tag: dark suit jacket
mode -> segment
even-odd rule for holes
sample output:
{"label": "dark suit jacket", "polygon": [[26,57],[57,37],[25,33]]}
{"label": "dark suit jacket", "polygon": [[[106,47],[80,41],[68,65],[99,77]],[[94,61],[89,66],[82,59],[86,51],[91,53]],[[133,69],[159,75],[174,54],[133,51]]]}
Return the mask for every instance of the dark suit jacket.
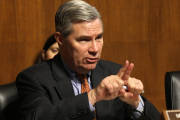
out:
{"label": "dark suit jacket", "polygon": [[[21,119],[26,120],[91,120],[94,116],[94,112],[90,112],[87,93],[82,94],[75,96],[73,90],[72,83],[71,85],[70,77],[64,67],[61,60],[60,55],[57,55],[54,59],[34,66],[27,69],[20,73],[17,77],[17,87],[19,94],[21,105],[20,111]],[[117,98],[113,100],[107,101],[103,101],[96,103],[96,112],[98,120],[129,120],[132,118],[134,109],[129,105],[123,102]],[[92,72],[91,79],[93,88],[97,86],[101,81],[104,78],[110,75],[117,73],[121,67],[120,65],[111,62],[100,60],[95,68]],[[144,112],[142,118],[153,120],[160,120],[160,115],[156,108],[145,99],[143,97],[145,105]]]}

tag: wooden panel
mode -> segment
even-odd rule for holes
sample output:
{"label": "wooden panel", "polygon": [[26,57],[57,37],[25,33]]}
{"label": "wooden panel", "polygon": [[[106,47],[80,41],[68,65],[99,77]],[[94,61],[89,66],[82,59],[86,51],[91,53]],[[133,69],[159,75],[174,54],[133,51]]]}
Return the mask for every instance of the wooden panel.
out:
{"label": "wooden panel", "polygon": [[[180,70],[180,58],[179,54],[180,46],[180,1],[178,0],[106,0],[85,0],[95,6],[96,6],[102,15],[104,26],[104,41],[103,58],[109,60],[123,64],[126,58],[135,63],[135,68],[132,74],[143,81],[145,88],[145,96],[156,105],[161,112],[165,107],[164,84],[164,78],[165,72],[175,70]],[[0,84],[3,84],[11,82],[15,80],[17,73],[29,66],[31,66],[37,54],[40,50],[47,37],[55,31],[54,24],[54,16],[56,11],[60,4],[68,0],[32,0],[28,1],[24,0],[18,0],[14,1],[10,0],[0,0],[0,53],[1,57],[0,61],[1,65],[0,70]]]}
{"label": "wooden panel", "polygon": [[[2,84],[10,82],[15,80],[17,73],[26,68],[27,67],[32,65],[38,52],[39,52],[42,47],[42,45],[48,36],[49,36],[55,31],[54,24],[54,19],[55,7],[54,2],[47,0],[40,1],[40,0],[25,1],[23,0],[17,0],[13,2],[12,1],[0,0],[1,4],[0,5],[2,6],[0,11],[2,12],[0,22],[1,26],[0,33],[0,46],[1,56],[3,56],[0,61],[2,63],[0,73],[0,84]],[[49,8],[51,9],[46,9]]]}
{"label": "wooden panel", "polygon": [[[12,79],[15,80],[15,78],[13,79],[12,75],[13,71],[17,68],[16,63],[13,59],[15,58],[16,59],[15,55],[12,53],[18,49],[18,46],[14,45],[16,46],[13,45],[13,40],[16,40],[17,36],[16,25],[16,15],[14,14],[15,8],[15,2],[10,0],[1,0],[0,3],[0,39],[0,56],[1,54],[0,61],[1,65],[0,70],[0,82],[2,83],[5,81],[11,80],[12,82]],[[8,3],[11,2],[11,4]]]}

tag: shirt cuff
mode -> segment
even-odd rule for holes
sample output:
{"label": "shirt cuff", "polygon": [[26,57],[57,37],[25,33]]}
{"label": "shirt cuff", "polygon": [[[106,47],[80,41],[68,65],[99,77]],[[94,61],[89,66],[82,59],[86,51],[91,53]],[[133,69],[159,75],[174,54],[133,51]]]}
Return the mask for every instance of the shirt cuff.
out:
{"label": "shirt cuff", "polygon": [[143,102],[141,95],[140,97],[140,101],[138,106],[136,110],[140,112],[143,112],[144,110],[144,100]]}
{"label": "shirt cuff", "polygon": [[144,102],[141,96],[140,97],[140,101],[138,107],[137,106],[136,111],[133,112],[135,113],[133,113],[136,118],[140,117],[142,114],[144,110]]}
{"label": "shirt cuff", "polygon": [[95,111],[95,108],[90,102],[89,100],[89,105],[90,111]]}

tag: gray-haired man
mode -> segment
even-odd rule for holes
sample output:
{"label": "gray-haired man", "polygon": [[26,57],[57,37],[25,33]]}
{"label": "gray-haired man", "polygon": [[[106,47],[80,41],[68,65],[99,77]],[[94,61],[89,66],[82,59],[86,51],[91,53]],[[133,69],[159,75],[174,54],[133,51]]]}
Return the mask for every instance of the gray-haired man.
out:
{"label": "gray-haired man", "polygon": [[[84,1],[78,0],[73,0],[65,3],[58,9],[55,19],[56,29],[55,37],[60,47],[60,53],[54,59],[32,67],[27,69],[19,74],[17,78],[17,86],[21,102],[21,118],[24,120],[72,120],[70,119],[79,120],[90,120],[94,119],[103,120],[120,120],[141,119],[160,120],[160,114],[153,105],[140,95],[143,91],[143,85],[141,81],[135,78],[130,77],[130,74],[135,64],[126,61],[124,67],[118,64],[106,61],[100,59],[103,45],[103,24],[100,15],[96,9]],[[85,76],[85,81],[80,80],[79,76]],[[89,89],[82,93],[82,89]],[[86,81],[86,87],[82,87]]]}

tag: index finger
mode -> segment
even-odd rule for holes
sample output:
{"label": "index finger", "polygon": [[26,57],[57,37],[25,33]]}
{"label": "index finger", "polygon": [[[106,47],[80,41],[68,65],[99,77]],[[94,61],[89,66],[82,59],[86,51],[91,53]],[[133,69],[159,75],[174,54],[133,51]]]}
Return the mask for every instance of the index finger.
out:
{"label": "index finger", "polygon": [[128,68],[129,64],[129,61],[127,59],[125,62],[125,65],[121,68],[117,74],[119,77],[122,77],[124,73],[125,73]]}
{"label": "index finger", "polygon": [[123,80],[128,80],[132,71],[134,67],[134,64],[132,63],[130,63],[122,77]]}

